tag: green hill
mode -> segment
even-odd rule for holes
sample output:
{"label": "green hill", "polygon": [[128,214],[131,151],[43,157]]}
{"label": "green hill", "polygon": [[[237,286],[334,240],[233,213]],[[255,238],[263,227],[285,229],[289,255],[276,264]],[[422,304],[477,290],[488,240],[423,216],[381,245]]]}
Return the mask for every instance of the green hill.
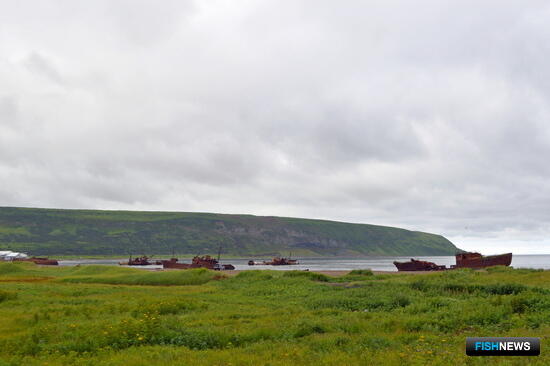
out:
{"label": "green hill", "polygon": [[181,254],[214,254],[222,244],[224,255],[287,255],[290,251],[296,256],[407,255],[453,255],[457,249],[449,240],[439,235],[382,226],[307,219],[206,213],[73,210],[0,207],[0,250],[24,251],[34,255],[125,255],[130,252],[134,254],[169,254],[174,252]]}

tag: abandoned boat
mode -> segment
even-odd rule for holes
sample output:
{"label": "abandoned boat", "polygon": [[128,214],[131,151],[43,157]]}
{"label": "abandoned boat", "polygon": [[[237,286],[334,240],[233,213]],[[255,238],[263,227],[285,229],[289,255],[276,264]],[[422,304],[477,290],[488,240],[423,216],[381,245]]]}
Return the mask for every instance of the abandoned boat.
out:
{"label": "abandoned boat", "polygon": [[409,262],[400,262],[394,261],[393,264],[397,267],[398,271],[438,271],[446,269],[445,265],[438,265],[432,262],[426,261],[416,260],[412,258]]}
{"label": "abandoned boat", "polygon": [[132,259],[132,257],[130,256],[128,261],[120,262],[119,261],[119,265],[138,266],[151,265],[154,264],[150,262],[148,257],[146,256],[139,257]]}
{"label": "abandoned boat", "polygon": [[218,260],[208,255],[204,256],[195,256],[190,264],[178,262],[178,258],[172,258],[169,260],[165,260],[161,261],[163,266],[163,268],[176,269],[204,268],[215,270],[232,270],[236,268],[230,264],[225,264],[221,265]]}
{"label": "abandoned boat", "polygon": [[399,271],[428,271],[452,269],[465,268],[472,268],[477,269],[500,265],[505,266],[510,266],[512,259],[512,253],[507,253],[498,255],[484,256],[476,252],[465,252],[455,254],[456,264],[447,269],[445,265],[438,265],[432,262],[416,260],[412,259],[408,262],[399,262],[395,261],[393,262]]}
{"label": "abandoned boat", "polygon": [[465,253],[460,253],[455,255],[456,261],[456,265],[451,265],[451,268],[483,268],[487,267],[500,265],[505,266],[510,266],[512,259],[512,253],[508,253],[497,255],[483,256],[479,253],[475,252],[467,252]]}
{"label": "abandoned boat", "polygon": [[23,261],[32,262],[39,265],[59,265],[58,261],[54,259],[50,259],[46,257],[32,257],[28,258],[16,258],[12,260],[15,261]]}
{"label": "abandoned boat", "polygon": [[283,265],[294,265],[298,264],[298,261],[296,259],[284,258],[279,257],[275,257],[270,261],[264,261],[263,264],[266,265],[276,265],[274,266]]}

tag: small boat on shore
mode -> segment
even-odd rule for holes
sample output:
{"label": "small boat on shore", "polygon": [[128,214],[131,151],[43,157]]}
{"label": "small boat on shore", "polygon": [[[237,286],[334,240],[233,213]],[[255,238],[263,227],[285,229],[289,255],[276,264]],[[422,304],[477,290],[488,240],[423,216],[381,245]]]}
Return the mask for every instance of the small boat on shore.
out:
{"label": "small boat on shore", "polygon": [[294,259],[286,258],[276,257],[269,261],[264,261],[263,264],[266,265],[273,265],[277,266],[282,265],[294,265],[298,264],[298,261]]}
{"label": "small boat on shore", "polygon": [[15,261],[21,261],[32,262],[39,265],[59,265],[58,261],[54,259],[50,259],[46,257],[32,257],[28,258],[16,258],[12,260]]}
{"label": "small boat on shore", "polygon": [[399,262],[395,261],[393,262],[399,271],[434,271],[463,268],[472,268],[477,269],[500,265],[505,266],[510,266],[512,259],[512,253],[507,253],[498,255],[484,256],[476,252],[466,252],[464,253],[459,253],[455,255],[456,265],[451,265],[449,269],[444,265],[438,265],[432,262],[418,260],[412,259],[408,262]]}
{"label": "small boat on shore", "polygon": [[270,261],[255,262],[254,260],[249,260],[248,263],[249,266],[256,265],[273,265],[277,266],[282,265],[294,265],[299,264],[297,260],[295,259],[291,259],[291,255],[292,253],[291,252],[288,258],[282,257],[275,257]]}
{"label": "small boat on shore", "polygon": [[412,258],[409,262],[400,262],[394,261],[393,264],[397,267],[398,271],[440,271],[446,269],[446,265],[438,265],[432,262],[426,261],[416,260]]}
{"label": "small boat on shore", "polygon": [[236,268],[230,264],[225,264],[221,265],[218,260],[208,255],[205,256],[195,256],[190,264],[178,262],[178,258],[172,258],[169,260],[165,260],[161,261],[163,268],[172,269],[180,269],[201,268],[205,268],[213,270],[232,270]]}
{"label": "small boat on shore", "polygon": [[139,257],[132,259],[131,255],[128,261],[120,262],[119,261],[119,265],[138,266],[152,265],[153,263],[150,262],[148,257],[146,256]]}
{"label": "small boat on shore", "polygon": [[452,269],[457,268],[482,268],[499,265],[508,266],[511,264],[512,258],[512,253],[508,253],[497,255],[487,256],[483,256],[479,253],[475,252],[468,252],[464,253],[460,253],[455,255],[456,261],[456,265],[451,266]]}

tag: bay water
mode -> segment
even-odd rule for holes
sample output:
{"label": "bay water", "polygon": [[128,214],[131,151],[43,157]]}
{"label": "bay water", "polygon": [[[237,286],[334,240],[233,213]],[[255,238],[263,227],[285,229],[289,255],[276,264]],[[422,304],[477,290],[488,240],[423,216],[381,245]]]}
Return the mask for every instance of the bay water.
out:
{"label": "bay water", "polygon": [[[298,258],[299,265],[281,266],[259,265],[250,266],[246,263],[252,258],[224,259],[222,257],[221,264],[233,264],[237,270],[257,270],[261,269],[282,270],[298,270],[325,271],[346,271],[356,269],[369,269],[377,271],[398,271],[392,261],[399,261],[401,262],[410,260],[411,256],[368,256],[370,257],[338,258]],[[511,267],[518,268],[550,269],[550,255],[513,255]],[[78,259],[76,260],[64,260],[60,261],[60,265],[64,266],[93,264],[110,265],[118,265],[119,261],[123,261],[124,259]],[[437,264],[449,266],[455,263],[455,256],[422,256],[413,258],[433,262]],[[163,267],[160,265],[152,265],[148,266],[135,266],[135,268],[154,269]],[[180,262],[187,263],[191,263],[191,258],[180,258]],[[260,259],[254,258],[254,262],[261,262]],[[266,261],[272,258],[265,258]]]}

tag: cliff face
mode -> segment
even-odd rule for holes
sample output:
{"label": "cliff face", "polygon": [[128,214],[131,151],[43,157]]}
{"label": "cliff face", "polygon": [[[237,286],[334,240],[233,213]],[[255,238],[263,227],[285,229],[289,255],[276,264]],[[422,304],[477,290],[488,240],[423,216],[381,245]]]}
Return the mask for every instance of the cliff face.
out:
{"label": "cliff face", "polygon": [[172,252],[190,254],[216,253],[221,244],[226,255],[286,255],[290,250],[296,256],[333,255],[451,255],[458,250],[451,242],[439,235],[381,226],[306,219],[201,213],[112,211],[11,208],[0,208],[0,248],[28,252],[35,255],[63,255],[126,254],[130,252],[136,254],[168,254]]}

